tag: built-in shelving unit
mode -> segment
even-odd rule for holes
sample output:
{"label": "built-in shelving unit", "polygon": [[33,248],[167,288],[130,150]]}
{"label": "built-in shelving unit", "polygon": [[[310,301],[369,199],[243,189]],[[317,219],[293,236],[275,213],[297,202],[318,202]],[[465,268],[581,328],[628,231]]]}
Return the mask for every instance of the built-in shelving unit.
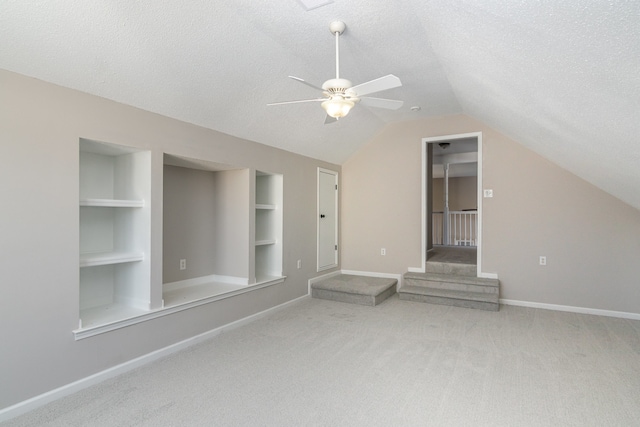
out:
{"label": "built-in shelving unit", "polygon": [[283,179],[282,175],[256,171],[255,184],[255,238],[254,242],[255,260],[255,283],[271,280],[282,277],[282,225]]}
{"label": "built-in shelving unit", "polygon": [[79,208],[80,212],[79,295],[79,328],[73,332],[78,340],[283,282],[282,251],[283,175],[164,153],[163,178],[163,197],[162,212],[155,212],[162,217],[162,281],[151,283],[151,152],[113,144],[81,139],[79,147]]}
{"label": "built-in shelving unit", "polygon": [[149,259],[150,243],[150,210],[148,202],[150,198],[150,152],[112,144],[81,139],[79,144],[80,244],[79,262],[80,282],[79,330],[112,322],[148,311],[152,308],[150,297],[150,263]]}

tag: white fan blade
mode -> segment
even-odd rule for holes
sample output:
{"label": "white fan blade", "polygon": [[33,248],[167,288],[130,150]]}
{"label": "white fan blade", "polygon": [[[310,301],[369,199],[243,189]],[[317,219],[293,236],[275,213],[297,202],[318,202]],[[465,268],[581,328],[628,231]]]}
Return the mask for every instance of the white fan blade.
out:
{"label": "white fan blade", "polygon": [[354,92],[358,97],[373,93],[390,89],[397,87],[402,86],[400,79],[394,75],[390,74],[389,75],[360,84],[353,87],[349,89],[349,92]]}
{"label": "white fan blade", "polygon": [[328,115],[327,115],[325,119],[324,125],[329,124],[337,122],[338,119],[335,118]]}
{"label": "white fan blade", "polygon": [[323,91],[324,91],[323,89],[312,84],[300,78],[293,76],[287,76],[290,78],[304,84],[322,92]]}
{"label": "white fan blade", "polygon": [[298,100],[290,101],[278,102],[272,103],[268,103],[267,106],[283,105],[288,104],[304,103],[309,102],[319,102],[324,101],[327,99],[325,98],[319,98],[317,99]]}
{"label": "white fan blade", "polygon": [[367,97],[360,98],[360,103],[367,106],[387,109],[396,110],[402,107],[404,101],[396,100],[386,99]]}

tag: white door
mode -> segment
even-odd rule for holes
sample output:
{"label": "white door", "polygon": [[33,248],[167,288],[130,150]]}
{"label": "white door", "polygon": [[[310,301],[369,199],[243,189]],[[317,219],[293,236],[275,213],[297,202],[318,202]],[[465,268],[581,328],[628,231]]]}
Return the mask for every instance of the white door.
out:
{"label": "white door", "polygon": [[338,173],[334,171],[318,168],[318,210],[317,214],[318,234],[317,238],[318,244],[317,252],[318,256],[318,271],[336,267],[338,263],[338,190]]}

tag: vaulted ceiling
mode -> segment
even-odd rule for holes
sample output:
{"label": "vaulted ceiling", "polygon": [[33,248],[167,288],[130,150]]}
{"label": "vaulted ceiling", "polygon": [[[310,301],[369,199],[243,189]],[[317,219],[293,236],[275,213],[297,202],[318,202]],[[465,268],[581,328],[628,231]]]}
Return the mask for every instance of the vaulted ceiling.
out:
{"label": "vaulted ceiling", "polygon": [[[340,0],[308,11],[299,0],[195,0],[142,2],[127,0],[93,1],[69,0],[32,1],[4,0],[0,13],[0,67],[251,140],[340,164],[388,123],[459,112],[473,116],[640,210],[640,1],[571,0],[559,1],[522,0],[445,1],[437,0]],[[345,119],[324,126],[324,112],[317,103],[266,107],[269,102],[317,97],[313,89],[287,78],[291,74],[319,86],[335,74],[335,43],[327,24],[336,19],[346,22],[347,28],[340,40],[341,76],[357,84],[391,73],[399,77],[404,86],[375,95],[404,100],[404,106],[395,112],[358,105]]]}

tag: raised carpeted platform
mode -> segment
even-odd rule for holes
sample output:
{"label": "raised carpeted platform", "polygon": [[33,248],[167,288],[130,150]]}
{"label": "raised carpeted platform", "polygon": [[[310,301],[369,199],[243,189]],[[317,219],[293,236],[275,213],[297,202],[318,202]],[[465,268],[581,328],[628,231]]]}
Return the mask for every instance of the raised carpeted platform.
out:
{"label": "raised carpeted platform", "polygon": [[317,298],[342,302],[356,304],[372,306],[378,305],[396,292],[397,280],[392,278],[369,277],[352,275],[341,274],[313,283],[311,286],[312,297]]}

